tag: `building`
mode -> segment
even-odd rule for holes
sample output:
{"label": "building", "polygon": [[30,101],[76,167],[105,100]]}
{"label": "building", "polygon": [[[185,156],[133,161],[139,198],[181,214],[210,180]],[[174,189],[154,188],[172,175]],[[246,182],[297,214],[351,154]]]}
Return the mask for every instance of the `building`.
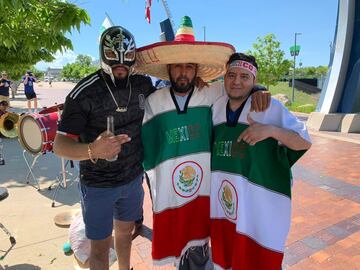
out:
{"label": "building", "polygon": [[44,76],[44,80],[50,80],[48,79],[56,80],[60,80],[62,76],[61,74],[62,72],[62,68],[52,68],[50,67],[45,71]]}

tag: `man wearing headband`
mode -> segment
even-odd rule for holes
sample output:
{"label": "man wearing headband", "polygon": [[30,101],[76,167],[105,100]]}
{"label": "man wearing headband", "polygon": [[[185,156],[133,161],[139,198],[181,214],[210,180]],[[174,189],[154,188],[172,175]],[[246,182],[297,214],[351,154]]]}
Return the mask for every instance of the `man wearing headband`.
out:
{"label": "man wearing headband", "polygon": [[[170,80],[171,86],[158,90],[149,96],[145,104],[145,113],[142,132],[144,151],[144,168],[149,171],[151,191],[153,202],[153,226],[152,255],[154,264],[161,265],[175,263],[178,269],[207,269],[212,266],[209,260],[210,210],[210,161],[212,125],[211,120],[211,106],[216,99],[223,94],[223,88],[221,83],[215,83],[200,91],[195,85],[195,77],[200,77],[206,82],[217,78],[223,74],[225,63],[234,50],[233,45],[217,42],[195,42],[192,26],[191,19],[185,16],[173,42],[159,42],[138,49],[138,70],[164,80]],[[258,97],[262,98],[261,92]]]}
{"label": "man wearing headband", "polygon": [[263,112],[251,112],[250,107],[252,98],[251,93],[256,81],[258,67],[254,57],[240,53],[234,53],[227,63],[224,84],[227,95],[220,98],[213,104],[213,141],[211,167],[211,231],[212,259],[218,269],[241,269],[254,270],[258,269],[279,270],[281,266],[285,244],[291,221],[291,166],[312,146],[305,124],[288,111],[279,101],[272,99],[269,108]]}

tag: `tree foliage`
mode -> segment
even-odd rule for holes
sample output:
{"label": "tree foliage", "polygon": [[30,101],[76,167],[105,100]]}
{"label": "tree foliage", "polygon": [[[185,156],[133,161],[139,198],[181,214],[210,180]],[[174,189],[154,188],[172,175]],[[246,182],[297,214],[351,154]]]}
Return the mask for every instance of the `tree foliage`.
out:
{"label": "tree foliage", "polygon": [[62,72],[62,76],[65,78],[78,80],[94,72],[98,69],[98,66],[92,65],[92,60],[90,56],[80,54],[80,55],[77,56],[75,63],[70,63],[64,66]]}
{"label": "tree foliage", "polygon": [[24,76],[26,71],[28,70],[32,71],[32,72],[37,79],[39,79],[43,77],[43,71],[41,71],[35,68],[35,66],[30,66],[25,69],[21,68],[18,69],[14,68],[10,68],[6,70],[8,72],[10,80],[13,81],[20,81],[23,76]]}
{"label": "tree foliage", "polygon": [[65,35],[75,29],[80,30],[81,23],[90,24],[90,19],[86,11],[78,7],[74,4],[59,0],[0,0],[0,8],[1,12],[0,21],[0,69],[16,72],[27,69],[31,66],[42,60],[50,62],[55,58],[51,55],[58,51],[63,51],[67,49],[72,49],[72,42]]}
{"label": "tree foliage", "polygon": [[328,71],[328,67],[326,66],[320,66],[316,67],[306,67],[296,68],[296,77],[307,78],[316,78],[326,76]]}
{"label": "tree foliage", "polygon": [[279,81],[281,77],[288,73],[290,67],[292,63],[291,61],[284,59],[285,52],[280,49],[280,42],[276,40],[275,34],[269,34],[262,38],[258,37],[257,42],[253,44],[253,49],[254,50],[247,52],[255,57],[258,64],[259,68],[257,76],[257,81],[262,84],[266,85],[269,90],[271,85],[275,85]]}

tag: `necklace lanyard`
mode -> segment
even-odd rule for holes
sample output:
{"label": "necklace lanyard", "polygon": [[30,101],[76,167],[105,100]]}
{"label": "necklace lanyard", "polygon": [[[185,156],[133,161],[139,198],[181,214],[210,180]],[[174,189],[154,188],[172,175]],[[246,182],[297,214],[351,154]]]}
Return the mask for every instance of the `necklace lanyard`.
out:
{"label": "necklace lanyard", "polygon": [[116,107],[116,112],[127,112],[127,111],[130,101],[132,93],[132,89],[130,81],[129,83],[130,88],[127,104],[124,108],[123,105],[121,108],[118,104],[118,103],[115,98],[110,88],[105,79],[106,78],[103,78],[107,88],[110,93],[113,100],[116,105],[117,109]]}

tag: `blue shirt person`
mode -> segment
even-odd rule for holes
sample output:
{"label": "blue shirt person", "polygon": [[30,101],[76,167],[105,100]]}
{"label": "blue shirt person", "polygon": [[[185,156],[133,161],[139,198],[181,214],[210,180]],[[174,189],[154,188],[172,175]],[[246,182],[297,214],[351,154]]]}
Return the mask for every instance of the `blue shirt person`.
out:
{"label": "blue shirt person", "polygon": [[24,89],[25,95],[27,99],[27,104],[28,112],[31,113],[31,100],[35,101],[34,102],[34,113],[38,112],[37,111],[37,97],[34,88],[34,83],[38,81],[37,80],[33,75],[31,71],[27,71],[25,75],[25,76],[22,77],[22,83],[24,83]]}

